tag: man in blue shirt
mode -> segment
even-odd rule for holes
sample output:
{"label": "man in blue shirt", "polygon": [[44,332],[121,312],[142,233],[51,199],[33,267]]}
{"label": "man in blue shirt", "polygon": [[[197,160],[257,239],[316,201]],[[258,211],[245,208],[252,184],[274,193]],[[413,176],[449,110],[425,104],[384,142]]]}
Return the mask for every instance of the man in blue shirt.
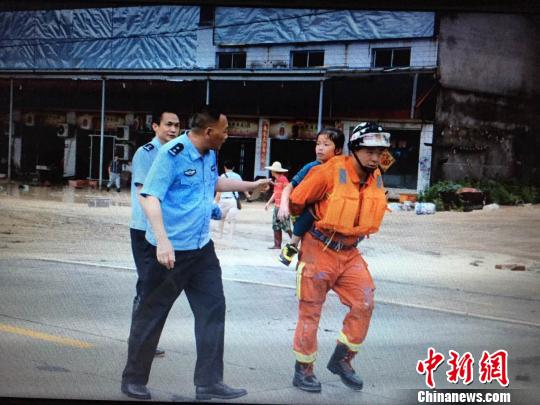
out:
{"label": "man in blue shirt", "polygon": [[228,123],[226,116],[206,105],[191,117],[189,132],[171,141],[159,150],[141,191],[140,201],[151,226],[147,228],[146,239],[150,243],[153,257],[146,279],[142,280],[139,308],[135,313],[130,333],[127,363],[122,376],[122,391],[129,396],[140,399],[150,399],[151,395],[146,387],[155,349],[170,309],[181,292],[185,292],[194,316],[197,357],[194,378],[197,399],[233,399],[247,394],[246,390],[232,388],[223,383],[223,367],[225,304],[220,266],[210,236],[210,222],[215,191],[249,191],[267,184],[268,179],[250,182],[218,177],[216,154],[227,138]]}
{"label": "man in blue shirt", "polygon": [[[156,156],[158,151],[162,145],[178,136],[180,125],[178,115],[170,110],[163,109],[155,111],[152,115],[152,128],[155,134],[154,138],[148,143],[137,149],[132,161],[131,200],[132,211],[130,227],[131,247],[137,271],[138,279],[136,285],[136,295],[133,301],[133,313],[134,315],[140,301],[141,287],[142,280],[146,277],[146,273],[148,260],[144,259],[150,254],[150,244],[145,240],[145,235],[148,224],[139,201],[139,194],[145,182],[145,179]],[[155,352],[155,356],[164,356],[164,351],[158,347]]]}

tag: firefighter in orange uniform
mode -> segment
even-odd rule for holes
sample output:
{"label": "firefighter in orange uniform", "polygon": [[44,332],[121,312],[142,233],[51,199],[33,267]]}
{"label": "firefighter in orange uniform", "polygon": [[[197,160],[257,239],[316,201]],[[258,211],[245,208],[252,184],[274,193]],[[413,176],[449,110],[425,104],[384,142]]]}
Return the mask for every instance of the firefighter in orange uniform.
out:
{"label": "firefighter in orange uniform", "polygon": [[381,174],[378,168],[383,152],[390,146],[390,134],[377,124],[368,122],[355,126],[348,145],[350,156],[336,156],[324,164],[313,168],[306,177],[293,191],[290,201],[291,214],[299,214],[308,206],[312,205],[316,217],[313,228],[306,233],[302,241],[297,269],[297,295],[299,299],[299,310],[294,339],[294,352],[296,359],[293,385],[307,392],[321,392],[321,385],[314,374],[313,367],[317,353],[317,331],[323,304],[330,289],[334,290],[343,304],[350,308],[345,317],[335,350],[327,366],[332,373],[339,375],[343,383],[354,390],[361,390],[364,384],[352,367],[351,362],[367,334],[374,304],[374,284],[365,262],[356,246],[365,236],[377,232],[382,221],[387,205]]}

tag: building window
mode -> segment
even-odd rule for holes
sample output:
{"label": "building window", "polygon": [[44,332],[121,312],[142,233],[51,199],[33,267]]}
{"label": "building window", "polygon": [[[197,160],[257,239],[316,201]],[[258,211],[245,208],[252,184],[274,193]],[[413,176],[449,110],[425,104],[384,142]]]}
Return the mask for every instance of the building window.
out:
{"label": "building window", "polygon": [[373,54],[372,63],[373,67],[381,67],[385,68],[394,67],[405,67],[410,66],[410,58],[411,48],[373,48]]}
{"label": "building window", "polygon": [[316,67],[324,65],[324,51],[291,51],[291,55],[292,67],[299,68]]}
{"label": "building window", "polygon": [[214,25],[215,13],[215,7],[213,6],[201,6],[200,9],[199,26],[212,26]]}
{"label": "building window", "polygon": [[218,68],[225,69],[241,69],[246,68],[246,52],[218,52],[217,57],[218,61],[217,62]]}

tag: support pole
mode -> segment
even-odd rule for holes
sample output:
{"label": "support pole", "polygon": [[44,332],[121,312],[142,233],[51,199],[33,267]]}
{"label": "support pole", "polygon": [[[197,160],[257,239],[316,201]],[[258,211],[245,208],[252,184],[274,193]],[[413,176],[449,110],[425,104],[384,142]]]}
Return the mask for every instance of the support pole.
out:
{"label": "support pole", "polygon": [[210,103],[210,81],[208,78],[206,81],[206,105],[209,105]]}
{"label": "support pole", "polygon": [[322,81],[321,79],[320,83],[319,102],[318,117],[317,132],[319,132],[322,128],[322,119],[323,103],[324,83],[323,79]]}
{"label": "support pole", "polygon": [[410,119],[414,119],[415,111],[416,99],[417,91],[418,73],[415,73],[413,81],[412,97],[411,101],[410,118]]}
{"label": "support pole", "polygon": [[99,175],[99,190],[101,191],[102,187],[103,173],[103,164],[104,142],[104,136],[105,114],[105,80],[103,77],[102,82],[102,93],[101,114],[101,118],[100,141],[100,152]]}
{"label": "support pole", "polygon": [[10,81],[10,95],[9,114],[9,118],[8,141],[8,165],[7,174],[8,182],[11,182],[11,175],[12,153],[12,147],[13,125],[13,90],[14,84],[12,78]]}

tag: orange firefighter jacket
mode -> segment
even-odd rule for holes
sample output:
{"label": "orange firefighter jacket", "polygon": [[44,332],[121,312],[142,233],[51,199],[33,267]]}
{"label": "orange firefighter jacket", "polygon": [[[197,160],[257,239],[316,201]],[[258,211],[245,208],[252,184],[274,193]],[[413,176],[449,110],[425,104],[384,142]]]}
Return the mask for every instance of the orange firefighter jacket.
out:
{"label": "orange firefighter jacket", "polygon": [[377,232],[382,221],[387,205],[381,174],[378,169],[369,175],[365,184],[361,185],[360,179],[357,173],[351,156],[336,156],[324,164],[311,169],[301,183],[294,189],[290,199],[291,213],[298,215],[308,205],[314,204],[314,212],[316,216],[315,227],[328,236],[334,235],[344,243],[352,243],[361,236]]}

